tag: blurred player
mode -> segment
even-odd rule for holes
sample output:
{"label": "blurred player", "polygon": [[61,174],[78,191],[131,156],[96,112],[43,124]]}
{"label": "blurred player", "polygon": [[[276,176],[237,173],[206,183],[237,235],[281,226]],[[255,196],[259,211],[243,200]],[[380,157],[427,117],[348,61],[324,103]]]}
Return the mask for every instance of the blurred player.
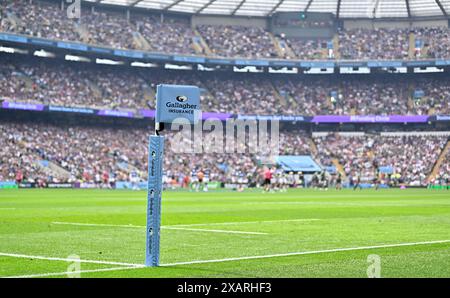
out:
{"label": "blurred player", "polygon": [[115,180],[116,174],[114,172],[112,173],[110,173],[108,182],[111,189],[114,189],[115,187],[116,178]]}
{"label": "blurred player", "polygon": [[447,173],[445,173],[446,187],[447,191],[448,190],[450,189],[450,175]]}
{"label": "blurred player", "polygon": [[342,177],[341,173],[338,173],[336,180],[336,184],[335,186],[336,190],[342,190]]}
{"label": "blurred player", "polygon": [[102,182],[100,173],[97,172],[94,177],[95,177],[94,180],[96,181],[94,181],[96,185],[96,187],[101,187],[101,182]]}
{"label": "blurred player", "polygon": [[317,174],[318,173],[314,173],[312,177],[311,184],[311,186],[315,189],[317,189],[319,186],[319,178]]}
{"label": "blurred player", "polygon": [[198,183],[197,173],[197,169],[195,167],[191,172],[191,178],[190,176],[191,186],[191,191],[194,190],[196,190]]}
{"label": "blurred player", "polygon": [[140,179],[138,173],[134,170],[132,170],[129,175],[129,179],[131,183],[131,189],[134,190],[139,190],[139,188],[138,184]]}
{"label": "blurred player", "polygon": [[246,176],[244,172],[240,171],[238,171],[237,176],[238,176],[237,183],[237,191],[240,192],[244,191],[244,185],[246,181]]}
{"label": "blurred player", "polygon": [[380,185],[380,180],[379,175],[375,175],[375,178],[374,176],[373,182],[375,190],[378,190]]}
{"label": "blurred player", "polygon": [[186,189],[190,188],[189,187],[190,182],[191,180],[189,175],[185,175],[183,178],[182,183],[182,187]]}
{"label": "blurred player", "polygon": [[328,179],[326,171],[323,171],[320,176],[320,187],[325,190],[328,190]]}
{"label": "blurred player", "polygon": [[208,184],[210,180],[210,171],[209,169],[205,169],[203,181],[203,190],[204,192],[208,192]]}
{"label": "blurred player", "polygon": [[109,183],[108,185],[109,179],[109,173],[106,171],[104,171],[102,175],[102,185],[103,183],[102,187],[105,188],[109,188]]}
{"label": "blurred player", "polygon": [[287,176],[287,182],[289,186],[290,187],[294,187],[292,188],[296,187],[296,181],[294,173],[291,170]]}
{"label": "blurred player", "polygon": [[19,186],[20,182],[21,184],[24,178],[23,172],[19,169],[16,173],[15,178],[17,184],[18,184]]}
{"label": "blurred player", "polygon": [[271,183],[273,187],[272,189],[275,191],[281,190],[281,182],[282,176],[281,178],[281,173],[280,169],[275,169],[275,167],[273,171],[274,173],[273,177],[272,175],[272,179]]}
{"label": "blurred player", "polygon": [[354,185],[353,190],[356,190],[358,187],[361,191],[362,189],[361,182],[361,178],[359,174],[358,173],[354,179]]}
{"label": "blurred player", "polygon": [[289,182],[288,181],[288,174],[286,172],[282,171],[281,174],[281,191],[283,192],[287,192]]}
{"label": "blurred player", "polygon": [[296,184],[298,184],[301,188],[306,187],[305,181],[305,177],[303,173],[304,172],[299,172],[296,177]]}
{"label": "blurred player", "polygon": [[272,175],[272,170],[271,172],[270,168],[266,168],[264,172],[264,192],[266,192],[270,191],[271,187]]}
{"label": "blurred player", "polygon": [[204,174],[201,169],[197,172],[196,177],[197,175],[197,179],[196,190],[198,192],[200,189],[200,187],[204,188]]}

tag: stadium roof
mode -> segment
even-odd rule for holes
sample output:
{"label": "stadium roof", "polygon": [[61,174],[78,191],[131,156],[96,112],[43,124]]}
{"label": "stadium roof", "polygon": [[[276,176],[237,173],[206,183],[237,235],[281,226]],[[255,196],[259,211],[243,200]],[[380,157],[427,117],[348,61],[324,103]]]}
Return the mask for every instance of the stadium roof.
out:
{"label": "stadium roof", "polygon": [[341,18],[397,18],[441,16],[447,17],[450,12],[450,0],[84,0],[89,2],[145,8],[167,11],[200,14],[234,15],[243,16],[267,16],[277,12],[295,11],[318,12],[330,12]]}

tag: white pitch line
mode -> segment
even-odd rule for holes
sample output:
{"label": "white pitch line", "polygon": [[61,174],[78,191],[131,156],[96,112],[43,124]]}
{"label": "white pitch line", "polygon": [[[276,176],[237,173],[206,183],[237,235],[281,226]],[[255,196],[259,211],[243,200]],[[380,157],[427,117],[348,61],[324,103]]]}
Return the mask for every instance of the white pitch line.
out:
{"label": "white pitch line", "polygon": [[244,260],[259,259],[281,257],[302,255],[315,254],[348,251],[364,250],[382,248],[399,247],[406,246],[425,245],[430,244],[449,243],[450,240],[438,240],[436,241],[414,242],[410,243],[390,244],[370,246],[355,247],[347,248],[340,248],[324,250],[309,251],[299,252],[286,253],[266,255],[254,256],[250,256],[220,259],[204,260],[191,261],[185,262],[181,262],[165,264],[161,264],[161,266],[170,266],[187,265],[194,264],[213,263]]}
{"label": "white pitch line", "polygon": [[[414,242],[408,243],[390,244],[345,248],[341,248],[322,250],[298,252],[277,254],[268,255],[252,256],[207,260],[199,260],[193,261],[162,264],[159,266],[164,267],[195,264],[212,263],[243,260],[258,259],[281,257],[302,255],[315,254],[339,252],[347,251],[364,250],[395,247],[409,246],[433,244],[446,243],[450,243],[450,240],[438,240],[434,241]],[[120,267],[115,270],[123,270],[145,268],[146,266],[142,264],[136,264],[104,261],[88,260],[75,260],[81,263],[108,264],[125,266],[127,267]],[[75,259],[49,257],[4,253],[0,253],[0,256],[5,256],[21,258],[31,258],[45,260],[62,261],[73,262]],[[104,269],[94,269],[97,270],[103,270],[114,271],[115,268],[106,268]],[[83,272],[87,273],[87,270]],[[68,272],[64,272],[65,275]]]}
{"label": "white pitch line", "polygon": [[133,228],[145,228],[145,226],[135,225],[130,224],[126,225],[114,224],[103,224],[85,223],[67,222],[52,222],[52,224],[61,225],[68,225],[81,226],[85,226],[102,227],[100,226],[109,227],[114,227]]}
{"label": "white pitch line", "polygon": [[[198,232],[206,232],[219,233],[240,234],[244,234],[263,235],[267,235],[267,233],[259,232],[239,231],[229,230],[207,229],[202,229],[188,228],[184,226],[161,226],[162,229],[177,230],[182,230]],[[96,226],[113,227],[134,228],[145,228],[145,226],[129,225],[102,224],[83,223],[63,222],[52,222],[52,224],[63,225],[87,226]]]}
{"label": "white pitch line", "polygon": [[285,220],[270,220],[254,221],[234,222],[224,222],[208,223],[188,224],[183,224],[173,225],[170,227],[185,227],[198,226],[219,225],[235,225],[244,224],[263,223],[267,223],[288,222],[298,222],[317,221],[321,219],[287,219]]}
{"label": "white pitch line", "polygon": [[71,262],[90,263],[95,264],[114,265],[131,267],[135,267],[137,268],[141,267],[145,267],[144,265],[140,264],[135,264],[119,262],[111,261],[89,260],[85,260],[81,259],[81,260],[70,258],[50,257],[40,256],[30,255],[20,254],[6,253],[0,252],[0,256],[11,257],[19,258],[34,259],[42,260],[57,261]]}
{"label": "white pitch line", "polygon": [[207,229],[199,229],[183,227],[171,226],[162,226],[161,228],[172,230],[182,230],[200,232],[205,232],[222,233],[239,234],[243,234],[262,235],[266,235],[269,233],[258,232],[238,231],[227,230]]}
{"label": "white pitch line", "polygon": [[8,276],[0,277],[1,278],[26,278],[47,277],[53,276],[70,275],[76,274],[91,273],[100,272],[115,271],[135,269],[139,268],[134,266],[132,267],[118,267],[106,268],[98,269],[84,270],[68,272],[43,273],[41,274],[20,275],[16,276]]}

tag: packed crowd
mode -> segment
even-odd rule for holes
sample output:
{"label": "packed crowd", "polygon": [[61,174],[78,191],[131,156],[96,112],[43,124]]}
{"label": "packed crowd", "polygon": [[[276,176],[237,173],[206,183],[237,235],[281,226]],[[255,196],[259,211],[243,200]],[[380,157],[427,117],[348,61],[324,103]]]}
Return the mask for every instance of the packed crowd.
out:
{"label": "packed crowd", "polygon": [[442,162],[435,178],[435,183],[445,185],[450,179],[450,149],[445,156]]}
{"label": "packed crowd", "polygon": [[[135,128],[95,127],[21,123],[14,123],[2,122],[0,126],[0,181],[16,180],[17,173],[21,172],[24,180],[33,181],[40,179],[50,182],[74,182],[79,181],[96,183],[101,176],[114,177],[114,181],[129,181],[131,172],[136,171],[143,182],[147,168],[148,151],[147,146],[147,136],[152,128]],[[223,182],[237,182],[242,176],[255,175],[258,171],[258,165],[261,160],[260,151],[250,151],[251,141],[247,138],[246,143],[240,143],[235,140],[235,149],[230,152],[223,152],[223,146],[216,147],[216,150],[210,148],[211,144],[205,136],[200,153],[193,149],[193,134],[189,137],[181,136],[174,131],[168,131],[164,164],[164,169],[166,177],[176,177],[182,180],[186,176],[197,170],[209,171],[211,180]],[[309,154],[309,139],[305,132],[283,132],[280,136],[280,154]],[[63,171],[56,172],[43,165],[41,161],[50,162],[58,166]]]}
{"label": "packed crowd", "polygon": [[77,31],[77,23],[68,19],[66,14],[61,11],[56,3],[50,4],[43,1],[35,2],[23,1],[3,0],[1,4],[0,13],[1,20],[0,25],[1,30],[39,37],[53,39],[79,41],[80,37]]}
{"label": "packed crowd", "polygon": [[315,60],[324,60],[334,58],[334,54],[330,48],[329,50],[328,44],[330,41],[322,39],[301,39],[289,38],[291,39],[286,39],[288,44],[298,58],[302,59]]}
{"label": "packed crowd", "polygon": [[[347,114],[349,113],[366,115],[368,114],[385,115],[418,113],[417,109],[413,109],[408,106],[408,100],[411,95],[407,91],[409,86],[408,82],[393,82],[388,78],[373,82],[365,82],[360,80],[356,81],[342,81],[341,87],[342,93],[342,99],[338,99],[332,106],[333,108],[337,107],[341,113]],[[425,110],[425,106],[421,105],[417,107]]]}
{"label": "packed crowd", "polygon": [[414,31],[415,39],[417,44],[422,45],[415,52],[417,58],[450,58],[450,31],[448,28],[440,27],[426,27],[424,28],[415,28]]}
{"label": "packed crowd", "polygon": [[[329,99],[330,91],[333,90],[333,85],[330,80],[316,80],[316,84],[309,80],[276,80],[275,84],[280,93],[280,95],[284,97],[285,101],[289,103],[283,109],[283,114],[298,114],[300,110],[303,112],[299,114],[310,115],[328,114],[332,109],[330,105],[331,103]],[[313,88],[310,88],[311,84],[315,84]],[[337,111],[332,114],[338,114],[338,111]]]}
{"label": "packed crowd", "polygon": [[336,159],[342,167],[347,176],[360,176],[363,180],[371,182],[373,179],[378,177],[380,168],[390,168],[389,173],[397,173],[401,175],[401,180],[405,183],[412,185],[427,185],[426,179],[446,142],[446,138],[431,136],[414,136],[398,137],[376,136],[350,136],[328,135],[329,136],[313,138],[317,146],[319,159],[323,165],[328,166],[335,165],[332,159]]}
{"label": "packed crowd", "polygon": [[197,28],[208,44],[214,55],[226,57],[237,57],[272,58],[277,57],[277,54],[269,33],[262,28],[256,27],[230,26],[208,26],[202,25]]}
{"label": "packed crowd", "polygon": [[269,110],[271,114],[280,113],[282,109],[279,100],[276,95],[276,91],[269,81],[267,81],[263,84],[256,78],[251,78],[244,80],[227,79],[227,78],[218,77],[205,81],[205,84],[212,95],[216,103],[216,110],[219,112],[233,112],[243,114],[267,114]]}
{"label": "packed crowd", "polygon": [[363,60],[372,59],[408,59],[409,39],[408,30],[402,29],[376,29],[372,30],[366,29],[352,29],[348,30],[339,30],[339,51],[341,59],[359,59]]}
{"label": "packed crowd", "polygon": [[418,90],[422,90],[426,96],[415,98],[413,95],[412,101],[414,105],[413,109],[419,114],[426,114],[430,113],[434,114],[445,113],[450,113],[450,101],[448,96],[450,96],[450,86],[447,82],[437,81],[430,78],[418,78],[415,82],[414,87]]}
{"label": "packed crowd", "polygon": [[[325,114],[342,115],[392,115],[397,114],[401,115],[412,114],[416,115],[443,114],[450,112],[450,107],[448,97],[449,92],[446,78],[423,78],[412,80],[397,78],[394,83],[392,79],[387,77],[375,77],[371,79],[362,79],[358,77],[350,77],[345,80],[324,79],[282,80],[275,80],[276,89],[291,103],[282,110],[286,114],[302,113],[306,115],[321,115]],[[415,98],[413,90],[421,89],[425,93],[419,98]]]}
{"label": "packed crowd", "polygon": [[152,51],[191,54],[195,53],[192,44],[193,31],[185,20],[171,19],[162,20],[152,15],[133,14],[129,19],[125,14],[112,11],[105,12],[87,9],[83,9],[79,18],[68,18],[66,10],[62,10],[58,2],[36,1],[31,2],[21,1],[4,0],[0,9],[0,30],[12,32],[45,38],[70,41],[78,41],[118,48],[150,50]]}
{"label": "packed crowd", "polygon": [[[13,141],[8,150],[21,158],[6,155],[6,159],[1,165],[4,178],[14,176],[20,170],[24,171],[24,178],[43,179],[50,181],[62,181],[75,182],[78,178],[87,181],[94,181],[96,175],[102,175],[105,171],[119,179],[128,179],[123,164],[128,164],[132,167],[144,168],[146,163],[145,144],[142,139],[144,134],[139,135],[140,132],[108,128],[99,129],[31,124],[23,124],[1,123],[2,142],[9,140]],[[41,176],[43,167],[28,168],[23,166],[23,159],[28,160],[45,160],[57,164],[67,172],[53,173],[54,177]],[[19,143],[23,146],[15,145]]]}
{"label": "packed crowd", "polygon": [[[15,181],[20,177],[25,181],[32,182],[42,180],[49,182],[78,182],[99,183],[105,175],[116,181],[130,181],[130,173],[136,172],[141,182],[146,180],[147,154],[146,137],[151,128],[126,128],[95,126],[88,127],[84,126],[50,125],[43,123],[16,123],[2,122],[0,126],[0,181]],[[336,166],[334,159],[341,165],[346,177],[361,177],[362,181],[370,182],[381,174],[399,174],[400,182],[412,185],[425,185],[434,164],[447,141],[446,137],[428,136],[407,136],[403,137],[371,136],[349,136],[331,135],[313,138],[317,151],[311,148],[311,137],[304,131],[284,131],[280,131],[279,155],[313,155],[322,166]],[[222,151],[223,147],[210,148],[211,142],[204,142],[200,152],[186,151],[186,148],[194,148],[192,138],[176,136],[174,131],[168,131],[167,146],[164,162],[164,172],[166,177],[171,177],[181,185],[185,177],[193,177],[197,171],[208,172],[210,180],[225,183],[237,183],[245,181],[260,182],[262,166],[268,162],[274,162],[269,157],[248,150],[249,140],[243,146],[248,147],[241,152],[237,143],[234,153]],[[449,174],[448,156],[441,167],[440,175]],[[51,163],[61,170],[50,169],[47,163]]]}
{"label": "packed crowd", "polygon": [[47,175],[38,164],[33,157],[33,148],[24,143],[21,137],[16,132],[14,128],[12,131],[10,126],[0,125],[0,181],[15,181],[17,176],[29,177],[28,179],[34,180],[40,177],[46,177]]}
{"label": "packed crowd", "polygon": [[155,105],[152,101],[145,102],[144,90],[148,87],[144,80],[138,74],[127,71],[118,71],[111,69],[107,71],[98,68],[81,65],[77,63],[73,65],[56,63],[14,64],[5,63],[0,65],[0,95],[2,99],[23,102],[42,103],[46,104],[70,106],[116,108],[133,109],[142,108]]}
{"label": "packed crowd", "polygon": [[[0,96],[5,100],[61,105],[117,109],[131,109],[154,108],[154,92],[158,83],[195,85],[201,87],[201,103],[204,111],[242,114],[321,115],[325,114],[342,115],[378,115],[411,114],[418,115],[450,113],[450,83],[448,78],[440,76],[433,77],[405,78],[397,78],[394,83],[390,77],[373,77],[369,78],[349,77],[344,80],[340,78],[300,78],[258,75],[236,74],[187,73],[155,69],[151,70],[109,66],[96,66],[88,64],[34,63],[11,62],[0,64]],[[421,97],[414,94],[416,90],[422,91]]]}
{"label": "packed crowd", "polygon": [[[129,16],[122,12],[100,8],[92,9],[83,6],[80,17],[72,19],[67,17],[66,6],[63,10],[60,3],[45,1],[24,1],[2,0],[0,11],[0,31],[5,31],[53,39],[84,42],[118,48],[138,49],[162,52],[186,54],[206,53],[206,49],[194,40],[198,40],[195,30],[198,30],[214,56],[257,58],[288,58],[276,50],[276,42],[265,28],[258,27],[221,25],[200,25],[196,28],[192,28],[189,19],[169,16],[165,17],[133,11]],[[341,59],[409,59],[409,51],[414,50],[416,58],[450,58],[450,29],[442,27],[425,27],[406,29],[385,29],[381,28],[369,29],[340,29],[337,33],[339,48],[329,52],[326,40],[301,40],[293,38],[285,39],[297,57],[288,57],[303,59],[329,59],[334,57],[338,51]],[[416,49],[410,49],[410,33],[416,39]],[[193,44],[199,44],[196,51]],[[417,49],[417,45],[421,45],[421,49]]]}

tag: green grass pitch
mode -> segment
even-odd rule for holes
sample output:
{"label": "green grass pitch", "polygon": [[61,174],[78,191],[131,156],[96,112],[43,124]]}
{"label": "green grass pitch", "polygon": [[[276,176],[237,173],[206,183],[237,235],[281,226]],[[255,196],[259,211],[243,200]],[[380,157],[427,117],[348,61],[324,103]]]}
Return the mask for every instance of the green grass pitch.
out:
{"label": "green grass pitch", "polygon": [[141,268],[145,254],[146,192],[140,191],[82,190],[0,190],[0,277],[20,276],[35,277],[67,277],[68,257],[76,254],[83,261],[79,267],[81,277],[366,277],[370,264],[369,255],[378,255],[381,262],[381,277],[450,277],[450,191],[417,189],[401,190],[326,191],[310,190],[291,190],[286,193],[262,193],[257,191],[196,193],[190,192],[165,192],[163,196],[161,243],[161,262],[164,266],[157,268]]}

